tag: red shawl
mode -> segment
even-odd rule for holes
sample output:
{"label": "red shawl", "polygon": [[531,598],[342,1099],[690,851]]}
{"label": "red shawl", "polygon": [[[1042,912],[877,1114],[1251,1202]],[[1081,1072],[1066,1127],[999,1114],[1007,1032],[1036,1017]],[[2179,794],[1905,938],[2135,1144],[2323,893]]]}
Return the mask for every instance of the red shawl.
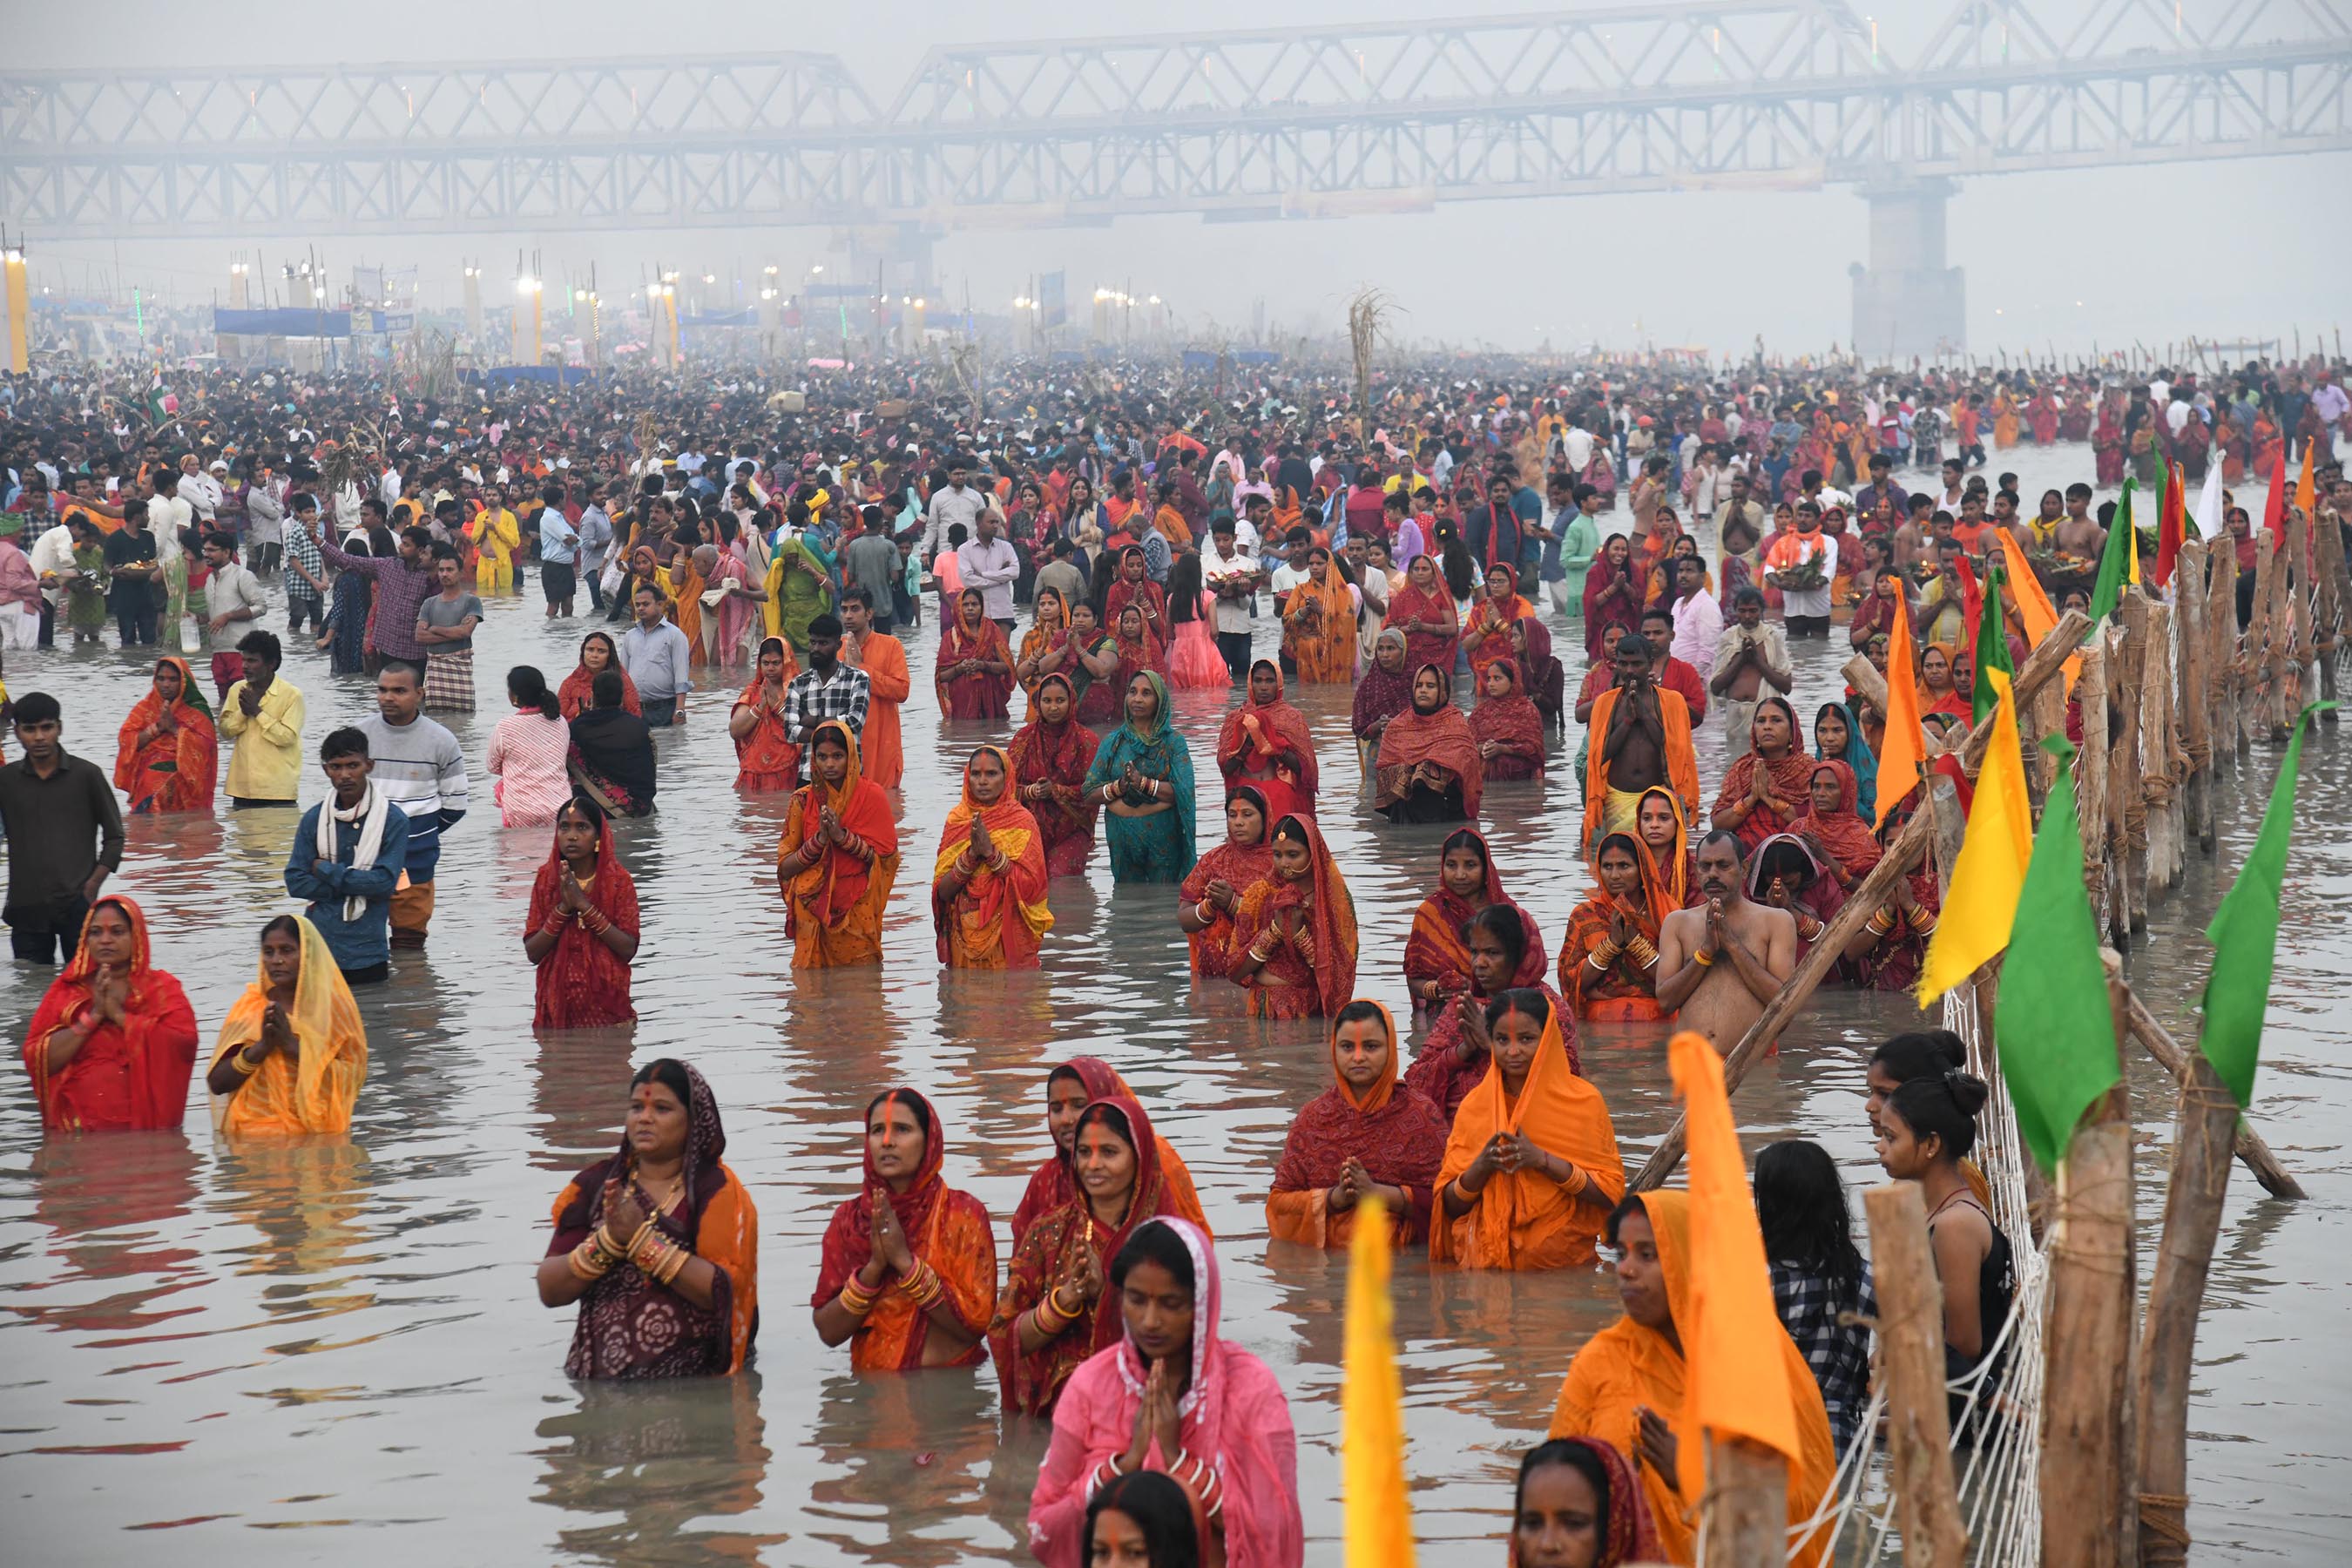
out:
{"label": "red shawl", "polygon": [[[733,739],[740,765],[735,787],[759,792],[789,791],[798,783],[802,748],[790,738],[788,721],[781,710],[764,707],[764,681],[756,674],[735,700],[734,709],[751,708],[757,716],[750,734]],[[782,638],[771,638],[766,641],[782,644]]]}
{"label": "red shawl", "polygon": [[[1383,626],[1396,628],[1413,622],[1443,623],[1454,615],[1454,602],[1443,583],[1425,592],[1413,585],[1408,577],[1406,584],[1391,595]],[[1407,668],[1412,669],[1429,663],[1449,672],[1454,667],[1459,640],[1458,621],[1456,633],[1447,636],[1421,632],[1407,633]]]}
{"label": "red shawl", "polygon": [[1817,761],[1809,772],[1808,784],[1822,772],[1832,773],[1838,780],[1840,794],[1837,806],[1825,816],[1809,806],[1793,823],[1790,831],[1812,840],[1835,858],[1848,877],[1858,879],[1867,874],[1884,856],[1884,847],[1857,814],[1858,785],[1853,769],[1842,760]]}
{"label": "red shawl", "polygon": [[214,718],[185,659],[168,655],[157,662],[176,667],[182,681],[181,695],[172,706],[176,731],[156,736],[142,748],[137,743],[139,734],[163,713],[164,703],[152,686],[121,726],[113,784],[126,794],[133,812],[211,811],[216,779],[217,739]]}
{"label": "red shawl", "polygon": [[1164,655],[1171,631],[1168,620],[1166,592],[1162,585],[1147,579],[1134,584],[1117,577],[1107,587],[1099,623],[1115,633],[1122,609],[1131,603],[1152,613],[1144,617],[1145,636]]}
{"label": "red shawl", "polygon": [[1396,1029],[1384,1006],[1381,1011],[1391,1047],[1383,1077],[1362,1098],[1338,1074],[1336,1027],[1329,1048],[1335,1084],[1300,1110],[1288,1132],[1272,1184],[1272,1193],[1325,1192],[1337,1183],[1347,1159],[1356,1157],[1375,1180],[1404,1188],[1409,1199],[1405,1230],[1407,1240],[1426,1237],[1436,1174],[1443,1162],[1450,1126],[1434,1104],[1398,1081]]}
{"label": "red shawl", "polygon": [[[1258,789],[1265,798],[1269,826],[1285,816],[1313,813],[1320,773],[1305,714],[1284,699],[1282,678],[1276,661],[1261,659],[1252,666],[1250,675],[1254,680],[1260,668],[1273,672],[1277,687],[1274,701],[1259,706],[1253,698],[1227,715],[1221,729],[1216,752],[1217,763],[1231,785],[1245,783]],[[1287,751],[1298,758],[1298,771],[1293,775],[1286,765],[1279,772],[1271,753]],[[1253,745],[1244,721],[1255,716],[1261,740]]]}
{"label": "red shawl", "polygon": [[179,1127],[184,1115],[198,1046],[197,1022],[183,990],[173,975],[152,967],[148,927],[140,907],[126,896],[102,896],[90,913],[112,905],[129,921],[133,938],[122,1024],[100,1023],[71,1061],[53,1076],[47,1068],[48,1037],[91,1003],[96,966],[87,938],[89,915],[83,919],[83,939],[73,958],[50,984],[32,1018],[22,1051],[46,1129],[62,1131],[150,1130]]}
{"label": "red shawl", "polygon": [[[555,1029],[598,1026],[634,1020],[630,965],[616,955],[578,919],[567,920],[553,949],[537,964],[534,1027]],[[641,930],[640,910],[633,879],[615,856],[609,819],[600,824],[596,873],[584,889],[593,907],[623,931],[635,936]],[[543,928],[558,908],[563,860],[559,844],[551,843],[551,853],[536,873],[525,929],[526,933]]]}
{"label": "red shawl", "polygon": [[[1620,634],[1638,631],[1642,607],[1640,592],[1632,585],[1637,564],[1630,561],[1625,573],[1622,574],[1610,565],[1605,551],[1596,556],[1588,572],[1582,600],[1582,611],[1586,626],[1586,651],[1594,663],[1606,662]],[[1622,580],[1627,584],[1625,593],[1603,598],[1609,587]]]}
{"label": "red shawl", "polygon": [[[586,668],[583,658],[562,680],[558,690],[559,708],[562,717],[569,721],[593,708],[593,673]],[[611,637],[603,632],[593,632],[583,639],[583,648],[590,638],[601,638],[605,642],[608,653],[607,668],[619,671],[623,683],[623,705],[625,711],[642,717],[642,704],[633,680],[620,663]]]}
{"label": "red shawl", "polygon": [[1770,775],[1769,794],[1789,805],[1791,814],[1786,820],[1761,807],[1749,813],[1735,831],[1745,847],[1751,850],[1772,835],[1782,832],[1803,808],[1815,763],[1806,752],[1800,721],[1792,706],[1778,696],[1768,697],[1757,706],[1778,705],[1787,715],[1791,735],[1789,752],[1777,761],[1768,762],[1755,747],[1751,731],[1750,748],[1727,768],[1724,784],[1712,808],[1718,816],[1751,795],[1756,768],[1768,768]]}
{"label": "red shawl", "polygon": [[[1221,879],[1242,894],[1271,874],[1271,824],[1277,819],[1267,814],[1265,793],[1255,784],[1235,786],[1229,796],[1244,796],[1254,801],[1261,814],[1263,827],[1258,842],[1244,847],[1223,842],[1200,858],[1180,886],[1180,902],[1196,906],[1206,895],[1210,882]],[[1212,920],[1202,930],[1188,934],[1192,973],[1197,976],[1218,978],[1228,976],[1240,954],[1234,916],[1214,906]]]}
{"label": "red shawl", "polygon": [[[1005,717],[1013,679],[1011,670],[1015,661],[1003,630],[983,615],[976,629],[967,630],[957,617],[950,619],[943,629],[935,680],[940,694],[944,716],[953,719],[1000,719]],[[970,659],[993,660],[1006,667],[1003,675],[978,669],[950,678],[944,673],[954,664]]]}
{"label": "red shawl", "polygon": [[[834,730],[847,750],[847,766],[840,787],[832,790],[814,777],[796,792],[787,817],[797,823],[798,836],[786,835],[791,848],[798,849],[815,838],[823,827],[823,808],[829,805],[849,833],[865,841],[876,858],[870,863],[839,847],[829,847],[818,864],[801,871],[785,900],[786,935],[797,938],[799,921],[812,918],[826,928],[836,931],[866,895],[877,868],[896,860],[900,851],[895,817],[887,792],[863,776],[862,756],[856,737],[843,720],[826,720],[817,731]],[[879,936],[877,913],[874,936]],[[887,868],[895,878],[895,863]]]}
{"label": "red shawl", "polygon": [[[1423,762],[1434,763],[1461,779],[1465,814],[1475,819],[1483,792],[1484,770],[1467,719],[1451,701],[1443,701],[1433,713],[1423,714],[1412,705],[1390,721],[1382,732],[1378,758],[1375,808],[1383,808],[1404,795],[1403,777],[1407,771]],[[1442,685],[1451,679],[1443,671],[1438,672]]]}
{"label": "red shawl", "polygon": [[1360,935],[1351,896],[1313,817],[1295,816],[1276,819],[1269,832],[1269,843],[1283,821],[1296,822],[1308,840],[1310,869],[1307,887],[1279,879],[1271,870],[1271,848],[1268,873],[1246,890],[1237,913],[1234,946],[1236,958],[1265,931],[1275,926],[1281,912],[1305,902],[1311,888],[1310,922],[1315,957],[1311,976],[1304,974],[1296,952],[1286,943],[1264,970],[1276,972],[1292,984],[1269,987],[1255,977],[1247,983],[1255,1012],[1270,1006],[1279,994],[1307,992],[1315,1001],[1314,1013],[1333,1017],[1355,994]]}
{"label": "red shawl", "polygon": [[1510,682],[1509,692],[1500,698],[1486,694],[1482,679],[1479,699],[1468,717],[1473,738],[1482,746],[1490,740],[1509,748],[1492,756],[1482,756],[1486,777],[1496,779],[1529,779],[1541,770],[1544,755],[1543,718],[1526,691],[1517,659],[1507,657],[1491,662],[1490,668],[1503,668]]}
{"label": "red shawl", "polygon": [[1507,895],[1486,839],[1474,829],[1463,828],[1448,834],[1440,854],[1466,838],[1474,844],[1485,868],[1485,885],[1476,902],[1457,897],[1445,887],[1442,876],[1434,891],[1417,907],[1402,959],[1404,972],[1416,1006],[1422,1005],[1419,986],[1425,981],[1436,980],[1447,999],[1471,988],[1470,956],[1459,931],[1481,907],[1507,904],[1519,913],[1527,945],[1514,985],[1534,984],[1542,977],[1544,947],[1538,925],[1526,910]]}
{"label": "red shawl", "polygon": [[[1010,1230],[1015,1248],[1037,1219],[1079,1196],[1070,1159],[1056,1144],[1053,1155],[1034,1171],[1011,1220]],[[1046,1082],[1049,1101],[1053,1081],[1066,1077],[1079,1082],[1089,1102],[1117,1098],[1138,1099],[1119,1074],[1098,1058],[1075,1057],[1050,1071]],[[1208,1228],[1189,1168],[1164,1137],[1153,1136],[1171,1212]]]}
{"label": "red shawl", "polygon": [[[1013,784],[1035,819],[1054,875],[1083,868],[1065,868],[1053,864],[1055,851],[1067,840],[1079,837],[1091,848],[1096,807],[1081,801],[1081,786],[1099,743],[1099,736],[1075,719],[1076,702],[1071,680],[1058,672],[1045,676],[1036,684],[1040,692],[1046,684],[1059,684],[1070,700],[1071,716],[1056,726],[1034,717],[1015,733],[1008,749],[1013,766]],[[1052,793],[1031,798],[1025,792],[1037,784],[1053,786]]]}

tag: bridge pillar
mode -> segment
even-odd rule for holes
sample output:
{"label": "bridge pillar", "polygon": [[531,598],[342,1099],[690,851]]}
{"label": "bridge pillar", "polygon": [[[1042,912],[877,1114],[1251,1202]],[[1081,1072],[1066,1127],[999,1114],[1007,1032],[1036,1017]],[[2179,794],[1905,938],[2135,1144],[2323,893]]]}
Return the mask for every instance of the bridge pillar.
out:
{"label": "bridge pillar", "polygon": [[1948,179],[1932,178],[1868,185],[1860,192],[1870,206],[1868,265],[1853,265],[1853,350],[1866,362],[1904,360],[1959,352],[1965,344],[1965,284],[1963,269],[1946,265],[1946,208],[1953,188]]}

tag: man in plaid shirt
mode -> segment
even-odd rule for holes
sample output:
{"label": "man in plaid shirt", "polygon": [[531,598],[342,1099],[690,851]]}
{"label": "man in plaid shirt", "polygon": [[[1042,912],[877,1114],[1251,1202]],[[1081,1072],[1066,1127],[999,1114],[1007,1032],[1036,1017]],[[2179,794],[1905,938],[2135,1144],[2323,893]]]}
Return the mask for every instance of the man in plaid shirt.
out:
{"label": "man in plaid shirt", "polygon": [[794,676],[787,687],[785,703],[786,728],[796,743],[805,748],[812,742],[816,727],[826,720],[842,720],[861,741],[871,698],[871,680],[865,671],[838,659],[844,633],[841,622],[832,615],[820,615],[810,622],[810,668]]}

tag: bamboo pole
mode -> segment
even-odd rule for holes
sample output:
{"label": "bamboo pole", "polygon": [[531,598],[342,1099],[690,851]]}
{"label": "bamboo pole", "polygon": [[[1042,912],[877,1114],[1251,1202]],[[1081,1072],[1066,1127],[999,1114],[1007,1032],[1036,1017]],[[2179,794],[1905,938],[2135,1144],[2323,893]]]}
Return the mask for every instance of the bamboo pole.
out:
{"label": "bamboo pole", "polygon": [[[2315,646],[2322,700],[2332,702],[2337,696],[2336,654],[2346,607],[2352,605],[2352,580],[2347,580],[2339,515],[2333,507],[2320,507],[2315,531],[2318,595]],[[2336,723],[2337,714],[2331,709],[2318,716],[2323,723]]]}
{"label": "bamboo pole", "polygon": [[2271,690],[2273,606],[2284,564],[2278,557],[2276,535],[2265,528],[2257,531],[2256,580],[2252,617],[2243,636],[2240,662],[2242,729],[2257,729],[2267,735]]}
{"label": "bamboo pole", "polygon": [[2179,783],[2174,765],[2179,749],[2173,728],[2171,695],[2174,688],[2171,606],[2152,601],[2147,606],[2147,643],[2142,664],[2142,777],[2147,825],[2146,879],[2143,884],[2143,908],[2176,880],[2176,811]]}
{"label": "bamboo pole", "polygon": [[1701,1568],[1783,1568],[1788,1560],[1787,1459],[1778,1452],[1745,1438],[1706,1436]]}
{"label": "bamboo pole", "polygon": [[[2039,1477],[2042,1499],[2042,1562],[2074,1568],[2125,1568],[2138,1538],[2133,1397],[2135,1380],[2132,1132],[2126,1089],[2120,1083],[2092,1104],[2074,1131],[2057,1173],[2057,1216],[2049,1240],[2047,1359]],[[2119,1062],[2125,1014],[2118,955],[2105,951]]]}
{"label": "bamboo pole", "polygon": [[[2211,563],[2212,582],[2208,602],[2209,688],[2213,715],[2209,729],[2217,766],[2224,757],[2234,760],[2243,743],[2236,715],[2235,688],[2238,677],[2240,633],[2236,612],[2236,584],[2240,571],[2236,544],[2231,541],[2213,552]],[[2209,844],[2213,840],[2213,811],[2210,811],[2201,834]]]}
{"label": "bamboo pole", "polygon": [[2075,688],[2080,706],[2084,742],[2079,751],[2076,778],[2078,827],[2083,846],[2085,887],[2099,931],[2109,930],[2113,906],[2109,878],[2106,871],[2109,796],[2107,779],[2109,749],[2105,742],[2110,731],[2108,706],[2108,638],[2103,634],[2084,646]]}
{"label": "bamboo pole", "polygon": [[[1937,814],[1931,810],[1916,810],[1877,864],[1855,888],[1784,984],[1727,1054],[1724,1065],[1726,1095],[1736,1091],[1747,1070],[1767,1051],[1832,968],[1843,950],[1890,895],[1897,878],[1907,874],[1930,847]],[[2032,652],[2018,672],[2012,689],[2019,700],[2028,700],[2056,676],[2089,628],[2084,613],[2070,610]],[[1628,1192],[1659,1187],[1678,1164],[1685,1146],[1685,1121],[1679,1113],[1647,1161],[1628,1183]],[[1990,715],[1969,733],[1959,757],[1964,770],[1972,772],[1979,765],[1990,740],[1995,716]]]}
{"label": "bamboo pole", "polygon": [[2126,588],[2115,616],[2123,632],[2120,659],[2111,664],[2112,700],[2123,719],[2109,762],[2109,873],[2116,893],[2114,936],[2119,948],[2126,943],[2132,931],[2144,929],[2147,837],[2141,760],[2143,671],[2148,641],[2147,602],[2144,595]]}
{"label": "bamboo pole", "polygon": [[1876,1336],[1877,1383],[1886,1397],[1886,1437],[1906,1564],[1914,1568],[1961,1568],[1967,1562],[1968,1538],[1959,1510],[1952,1458],[1945,1377],[1942,1290],[1931,1251],[1924,1203],[1917,1183],[1898,1182],[1870,1188],[1863,1196],[1872,1238],[1873,1277],[1879,1289]]}
{"label": "bamboo pole", "polygon": [[2305,688],[2306,674],[2315,660],[2313,529],[2311,518],[2299,509],[2290,509],[2289,531],[2292,563],[2291,586],[2288,592],[2292,623],[2282,629],[2288,632],[2287,653],[2292,661],[2292,679],[2282,683],[2274,728],[2278,735],[2286,735],[2307,700]]}
{"label": "bamboo pole", "polygon": [[2210,795],[2212,764],[2207,683],[2210,668],[2206,620],[2210,597],[2210,551],[2203,539],[2185,541],[2178,565],[2178,636],[2179,715],[2183,746],[2189,763],[2183,805],[2183,849],[2189,834],[2194,832],[2204,849],[2211,850]]}
{"label": "bamboo pole", "polygon": [[[2307,1195],[2296,1178],[2283,1166],[2248,1119],[2238,1122],[2233,1140],[2234,1152],[2261,1186],[2272,1196],[2299,1201]],[[2185,1049],[2164,1027],[2136,994],[2127,993],[2129,1031],[2177,1083],[2186,1083],[2191,1068],[2203,1056]]]}

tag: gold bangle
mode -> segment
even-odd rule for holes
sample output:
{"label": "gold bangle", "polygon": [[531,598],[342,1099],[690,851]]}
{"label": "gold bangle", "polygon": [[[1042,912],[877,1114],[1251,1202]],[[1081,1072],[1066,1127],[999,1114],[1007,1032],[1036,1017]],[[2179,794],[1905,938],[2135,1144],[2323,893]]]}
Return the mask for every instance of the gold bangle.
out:
{"label": "gold bangle", "polygon": [[838,1301],[856,1317],[867,1316],[873,1310],[878,1298],[873,1293],[867,1292],[859,1283],[854,1272],[845,1282],[838,1294]]}
{"label": "gold bangle", "polygon": [[1711,967],[1716,960],[1702,950],[1693,952],[1693,961],[1702,967]]}
{"label": "gold bangle", "polygon": [[230,1054],[229,1066],[242,1078],[249,1078],[258,1070],[259,1063],[248,1059],[244,1049],[240,1047]]}

